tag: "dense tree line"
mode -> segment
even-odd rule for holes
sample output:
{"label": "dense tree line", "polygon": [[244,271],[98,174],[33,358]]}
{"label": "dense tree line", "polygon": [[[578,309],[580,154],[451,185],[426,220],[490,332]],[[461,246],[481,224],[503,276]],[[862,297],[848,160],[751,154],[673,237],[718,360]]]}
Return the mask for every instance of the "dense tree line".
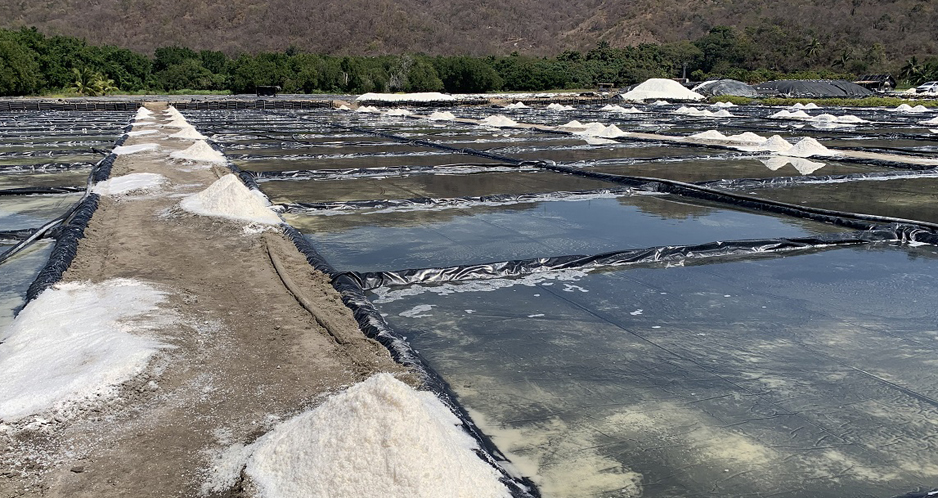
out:
{"label": "dense tree line", "polygon": [[25,95],[69,91],[90,95],[119,91],[128,92],[224,91],[252,94],[257,86],[280,86],[285,93],[345,93],[439,91],[462,93],[494,91],[533,91],[570,88],[592,88],[601,82],[623,87],[653,77],[690,77],[699,81],[711,77],[726,77],[755,82],[784,77],[807,78],[851,77],[859,73],[891,71],[911,84],[938,77],[938,59],[909,59],[903,62],[887,62],[881,46],[873,45],[864,53],[840,52],[814,37],[792,35],[779,26],[765,24],[743,31],[728,27],[714,27],[708,34],[694,41],[615,47],[603,42],[587,52],[566,51],[555,57],[536,57],[514,54],[496,57],[402,55],[388,56],[335,56],[304,53],[293,48],[277,53],[244,54],[234,57],[215,51],[197,51],[179,46],[157,48],[152,57],[114,46],[93,46],[75,37],[46,36],[34,29],[0,30],[0,95]]}

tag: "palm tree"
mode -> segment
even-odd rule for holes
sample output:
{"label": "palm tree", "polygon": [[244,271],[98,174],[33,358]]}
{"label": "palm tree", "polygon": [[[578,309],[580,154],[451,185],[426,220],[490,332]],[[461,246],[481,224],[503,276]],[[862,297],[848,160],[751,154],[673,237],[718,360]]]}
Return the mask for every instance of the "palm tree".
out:
{"label": "palm tree", "polygon": [[915,56],[913,56],[908,59],[900,71],[900,77],[906,80],[907,83],[911,85],[917,85],[925,79],[925,69],[919,62]]}
{"label": "palm tree", "polygon": [[821,48],[821,44],[817,37],[812,37],[812,38],[805,47],[805,58],[816,58],[819,53]]}
{"label": "palm tree", "polygon": [[93,71],[86,67],[80,68],[73,68],[72,72],[75,78],[73,85],[78,94],[86,96],[98,96],[107,94],[118,89],[114,84],[113,79],[107,79],[99,72]]}

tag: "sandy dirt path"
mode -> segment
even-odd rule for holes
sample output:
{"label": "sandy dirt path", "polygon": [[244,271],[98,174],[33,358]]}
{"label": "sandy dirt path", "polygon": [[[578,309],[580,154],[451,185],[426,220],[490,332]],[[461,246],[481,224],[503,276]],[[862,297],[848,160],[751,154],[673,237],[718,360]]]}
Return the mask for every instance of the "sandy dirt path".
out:
{"label": "sandy dirt path", "polygon": [[[324,395],[384,370],[408,376],[381,345],[364,337],[324,275],[311,269],[301,254],[279,232],[245,233],[244,223],[197,216],[181,211],[177,205],[181,197],[204,189],[228,170],[178,164],[169,160],[168,153],[188,147],[192,141],[166,138],[177,129],[152,127],[160,133],[130,138],[125,145],[159,143],[160,151],[118,156],[111,177],[150,171],[170,179],[160,192],[122,197],[103,197],[64,281],[102,282],[114,278],[129,278],[151,283],[171,294],[163,312],[179,317],[158,336],[174,347],[159,354],[147,373],[121,386],[119,398],[91,408],[73,419],[52,421],[32,431],[0,435],[0,497],[25,496],[97,497],[102,496],[197,496],[215,452],[231,444],[252,442],[278,421],[316,404]],[[319,322],[300,305],[272,264],[272,257],[320,316]],[[146,104],[152,111],[162,111],[166,104]],[[158,124],[168,122],[160,112],[156,114]],[[222,495],[240,496],[237,488]],[[324,316],[331,330],[319,326]]]}

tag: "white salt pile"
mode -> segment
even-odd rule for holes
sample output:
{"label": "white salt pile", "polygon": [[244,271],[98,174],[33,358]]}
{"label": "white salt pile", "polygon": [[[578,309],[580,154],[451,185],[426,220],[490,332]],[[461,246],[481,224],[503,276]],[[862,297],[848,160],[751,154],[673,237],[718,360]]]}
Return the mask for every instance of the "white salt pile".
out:
{"label": "white salt pile", "polygon": [[869,121],[863,119],[853,115],[848,115],[836,116],[825,113],[811,118],[811,121],[819,123],[828,123],[849,124],[868,123]]}
{"label": "white salt pile", "polygon": [[345,104],[341,104],[338,108],[338,110],[349,111],[351,110],[349,106]]}
{"label": "white salt pile", "polygon": [[191,126],[184,118],[180,117],[173,117],[169,122],[162,125],[162,127],[177,128],[185,128]]}
{"label": "white salt pile", "polygon": [[513,127],[518,125],[518,123],[511,119],[503,115],[493,115],[495,116],[490,116],[480,121],[479,125],[499,128],[504,127]]}
{"label": "white salt pile", "polygon": [[653,99],[686,100],[696,101],[703,100],[704,96],[690,90],[673,80],[660,78],[652,78],[636,86],[633,90],[621,95],[621,99],[629,101],[642,102]]}
{"label": "white salt pile", "polygon": [[614,112],[618,113],[629,114],[639,114],[643,112],[633,107],[627,109],[618,105],[610,104],[600,108],[600,111]]}
{"label": "white salt pile", "polygon": [[765,138],[751,132],[744,132],[744,133],[728,136],[726,138],[728,141],[744,143],[755,144],[762,144],[766,142]]}
{"label": "white salt pile", "polygon": [[450,112],[446,111],[435,111],[428,116],[428,119],[434,121],[451,121],[456,119],[455,115]]}
{"label": "white salt pile", "polygon": [[387,115],[392,116],[409,116],[413,114],[412,112],[406,109],[394,108],[396,109],[391,109],[386,112]]}
{"label": "white salt pile", "polygon": [[365,113],[380,114],[381,112],[377,107],[371,106],[359,106],[355,111],[359,113]]}
{"label": "white salt pile", "polygon": [[803,111],[799,111],[791,112],[787,110],[782,110],[768,116],[769,119],[787,119],[806,120],[810,120],[812,117]]}
{"label": "white salt pile", "polygon": [[126,134],[131,137],[132,137],[148,135],[158,133],[158,131],[156,130],[139,130],[137,131],[131,131]]}
{"label": "white salt pile", "polygon": [[800,103],[796,103],[788,109],[796,110],[803,109],[816,109],[820,108],[816,104],[812,102],[813,103],[804,104]]}
{"label": "white salt pile", "polygon": [[364,102],[365,101],[403,102],[424,102],[447,101],[453,101],[457,99],[453,96],[436,92],[419,92],[421,93],[397,94],[375,93],[367,93],[357,97],[356,101]]}
{"label": "white salt pile", "polygon": [[717,102],[713,104],[712,103],[712,107],[723,108],[728,108],[737,106],[734,103],[730,102]]}
{"label": "white salt pile", "polygon": [[656,101],[650,104],[650,105],[655,106],[664,106],[669,105],[671,104],[667,101],[663,100],[656,100]]}
{"label": "white salt pile", "polygon": [[769,138],[761,145],[761,149],[763,150],[775,152],[787,152],[793,145],[779,135],[774,135]]}
{"label": "white salt pile", "polygon": [[173,138],[191,140],[204,140],[207,138],[196,130],[195,127],[190,126],[181,129],[179,132],[170,135],[169,137]]}
{"label": "white salt pile", "polygon": [[159,145],[154,143],[146,143],[142,144],[115,147],[111,152],[117,155],[125,155],[138,153],[155,151],[159,149]]}
{"label": "white salt pile", "polygon": [[158,305],[164,300],[165,294],[141,282],[123,279],[118,279],[96,284],[84,283],[60,283],[42,293],[21,312],[7,329],[0,332],[0,372],[4,373],[0,386],[0,420],[7,423],[15,422],[26,416],[52,410],[67,415],[69,409],[90,401],[98,402],[116,394],[116,386],[142,372],[152,355],[165,346],[144,333],[150,331],[135,320],[162,318],[165,324],[165,312],[158,311]]}
{"label": "white salt pile", "polygon": [[921,121],[920,124],[929,125],[938,125],[938,116],[936,116],[936,117],[929,120]]}
{"label": "white salt pile", "polygon": [[806,159],[793,157],[779,157],[778,156],[760,160],[767,168],[773,171],[777,171],[789,163],[802,175],[808,175],[824,167],[826,163],[814,162]]}
{"label": "white salt pile", "polygon": [[92,192],[101,195],[107,195],[114,196],[121,195],[136,191],[145,191],[158,189],[168,179],[162,175],[154,173],[134,173],[112,178],[98,183],[93,187]]}
{"label": "white salt pile", "polygon": [[226,162],[224,155],[211,147],[208,143],[203,140],[199,140],[189,147],[183,150],[172,152],[169,156],[174,159],[199,162],[222,163]]}
{"label": "white salt pile", "polygon": [[705,109],[700,109],[692,107],[687,107],[683,106],[672,112],[675,114],[687,115],[697,117],[706,117],[710,118],[717,117],[733,117],[733,115],[728,111],[724,109],[715,112]]}
{"label": "white salt pile", "polygon": [[147,120],[153,118],[153,113],[145,107],[139,107],[135,115],[135,120]]}
{"label": "white salt pile", "polygon": [[547,106],[547,110],[556,111],[568,111],[575,110],[573,106],[564,105],[556,103],[552,103]]}
{"label": "white salt pile", "polygon": [[789,149],[783,152],[783,155],[796,157],[827,156],[835,155],[838,153],[827,148],[814,139],[809,137],[805,137]]}
{"label": "white salt pile", "polygon": [[530,107],[526,105],[522,102],[515,102],[517,103],[509,104],[503,107],[506,109],[525,109]]}
{"label": "white salt pile", "polygon": [[[313,497],[342,497],[373,498],[396,497],[425,498],[509,498],[511,493],[499,480],[499,473],[473,453],[479,446],[459,426],[460,422],[432,393],[417,391],[386,373],[376,375],[330,398],[318,407],[284,422],[249,446],[231,454],[246,456],[245,474],[255,484],[262,498]],[[214,489],[225,489],[217,484],[235,484],[236,475],[216,476]]]}
{"label": "white salt pile", "polygon": [[908,104],[903,103],[893,109],[889,109],[890,112],[907,113],[923,113],[928,111],[928,108],[922,105],[917,105],[913,107]]}
{"label": "white salt pile", "polygon": [[245,186],[236,175],[227,174],[202,191],[184,198],[180,203],[180,208],[197,215],[220,217],[236,220],[268,224],[281,224],[280,217],[269,208],[269,202],[260,194],[255,194]]}
{"label": "white salt pile", "polygon": [[587,123],[585,124],[581,124],[582,130],[574,132],[577,135],[601,138],[615,138],[628,135],[615,125],[606,126],[601,123]]}
{"label": "white salt pile", "polygon": [[564,124],[559,126],[559,127],[564,128],[580,128],[584,127],[583,123],[582,123],[577,120],[573,120]]}
{"label": "white salt pile", "polygon": [[689,138],[700,140],[720,141],[724,141],[728,138],[721,133],[715,130],[707,130],[707,131],[694,134],[689,136]]}

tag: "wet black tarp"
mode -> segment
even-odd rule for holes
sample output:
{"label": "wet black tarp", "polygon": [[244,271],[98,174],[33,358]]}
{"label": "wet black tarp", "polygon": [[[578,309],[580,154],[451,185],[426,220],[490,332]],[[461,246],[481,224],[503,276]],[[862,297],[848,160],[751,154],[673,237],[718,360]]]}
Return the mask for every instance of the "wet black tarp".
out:
{"label": "wet black tarp", "polygon": [[859,85],[843,80],[775,80],[753,86],[762,95],[795,98],[860,98],[870,96],[873,92]]}

